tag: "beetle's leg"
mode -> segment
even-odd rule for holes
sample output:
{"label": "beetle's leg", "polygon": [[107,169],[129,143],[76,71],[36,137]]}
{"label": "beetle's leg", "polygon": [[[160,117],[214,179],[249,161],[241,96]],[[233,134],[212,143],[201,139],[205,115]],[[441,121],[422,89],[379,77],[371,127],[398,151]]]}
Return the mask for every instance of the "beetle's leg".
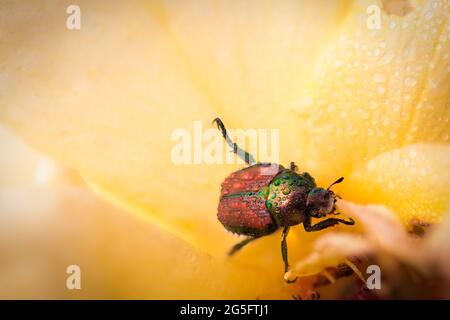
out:
{"label": "beetle's leg", "polygon": [[223,123],[220,118],[215,118],[213,121],[217,126],[228,145],[232,148],[234,153],[238,155],[238,157],[245,161],[248,165],[252,165],[256,162],[253,156],[249,153],[242,149],[235,143],[231,140]]}
{"label": "beetle's leg", "polygon": [[[288,254],[287,241],[286,239],[289,232],[290,227],[284,227],[282,232],[281,249],[282,256],[284,264],[284,271],[285,273],[289,271]],[[287,283],[293,283],[298,279],[296,278],[292,280],[286,280]]]}
{"label": "beetle's leg", "polygon": [[354,220],[350,218],[349,217],[350,221],[344,220],[343,219],[331,218],[321,221],[314,225],[311,225],[311,217],[310,217],[304,221],[303,224],[305,231],[309,232],[314,231],[318,231],[339,224],[339,223],[347,225],[354,225]]}
{"label": "beetle's leg", "polygon": [[233,246],[231,250],[229,251],[228,255],[231,256],[233,255],[246,245],[254,240],[258,239],[260,237],[251,237],[247,238]]}
{"label": "beetle's leg", "polygon": [[290,163],[290,168],[291,170],[296,172],[298,168],[298,166],[293,162]]}
{"label": "beetle's leg", "polygon": [[281,249],[283,261],[284,263],[285,273],[287,272],[289,268],[288,259],[288,254],[287,241],[286,239],[289,232],[290,227],[284,227],[282,233],[281,245]]}

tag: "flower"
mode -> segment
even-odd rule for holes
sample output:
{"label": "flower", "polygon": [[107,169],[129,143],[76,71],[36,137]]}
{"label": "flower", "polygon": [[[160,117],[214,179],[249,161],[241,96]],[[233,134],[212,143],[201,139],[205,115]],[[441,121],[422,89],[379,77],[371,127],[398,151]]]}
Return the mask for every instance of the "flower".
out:
{"label": "flower", "polygon": [[[226,233],[215,218],[220,182],[238,165],[177,165],[171,162],[171,133],[178,128],[191,128],[194,119],[208,123],[218,115],[232,128],[280,128],[280,159],[282,163],[296,162],[300,169],[310,172],[322,186],[342,175],[347,178],[336,190],[343,198],[354,202],[382,204],[394,211],[405,225],[415,221],[439,224],[447,209],[450,192],[449,165],[449,116],[448,1],[413,2],[402,15],[391,14],[387,1],[380,2],[380,30],[367,27],[367,8],[373,1],[342,1],[331,4],[327,1],[282,1],[265,6],[255,2],[189,2],[139,1],[125,4],[96,1],[79,1],[81,13],[81,30],[68,30],[65,25],[66,9],[62,3],[50,6],[42,2],[1,3],[0,8],[2,39],[0,46],[0,121],[34,147],[84,178],[95,193],[129,211],[148,218],[151,224],[148,241],[162,249],[148,254],[162,263],[147,262],[145,268],[155,283],[146,297],[158,297],[158,292],[173,288],[169,297],[269,297],[288,298],[298,288],[281,283],[278,235],[261,239],[232,259],[226,259],[225,254],[238,239]],[[288,236],[291,261],[298,261],[309,253],[317,234],[307,234],[297,227]],[[170,275],[166,281],[155,281],[162,268]],[[124,261],[134,262],[135,250]],[[141,269],[127,264],[127,270]],[[178,286],[182,278],[186,286]]]}
{"label": "flower", "polygon": [[[447,266],[450,248],[445,238],[448,237],[449,214],[442,226],[437,227],[424,239],[417,239],[407,232],[393,212],[381,205],[357,205],[341,200],[338,205],[339,209],[357,219],[362,225],[364,229],[363,235],[359,234],[329,232],[316,240],[313,252],[294,265],[290,271],[286,274],[286,278],[301,277],[320,274],[327,275],[327,269],[332,268],[343,262],[348,264],[362,280],[367,281],[357,266],[346,257],[362,257],[366,256],[377,257],[377,263],[381,263],[385,285],[378,287],[384,290],[376,293],[386,298],[391,297],[411,298],[428,297],[448,298],[450,279]],[[331,277],[330,282],[336,282],[335,278]]]}

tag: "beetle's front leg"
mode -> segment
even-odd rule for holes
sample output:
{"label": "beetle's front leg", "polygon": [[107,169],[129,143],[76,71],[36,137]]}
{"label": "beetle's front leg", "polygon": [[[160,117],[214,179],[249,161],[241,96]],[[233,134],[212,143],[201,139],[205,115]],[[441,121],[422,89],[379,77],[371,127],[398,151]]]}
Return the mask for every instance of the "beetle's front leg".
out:
{"label": "beetle's front leg", "polygon": [[298,166],[293,162],[291,162],[290,165],[290,169],[293,171],[297,172],[298,168]]}
{"label": "beetle's front leg", "polygon": [[256,163],[256,162],[253,155],[242,149],[235,143],[232,140],[229,136],[225,127],[225,126],[220,118],[215,118],[213,121],[217,126],[222,135],[226,142],[232,149],[233,153],[237,155],[245,162],[249,165],[252,165]]}
{"label": "beetle's front leg", "polygon": [[231,250],[229,251],[228,255],[231,256],[233,255],[246,245],[259,237],[249,237],[245,239],[233,246]]}
{"label": "beetle's front leg", "polygon": [[314,231],[318,231],[339,224],[339,223],[347,225],[354,225],[354,220],[350,218],[349,217],[350,221],[334,218],[330,218],[317,223],[318,224],[312,225],[311,224],[311,217],[309,217],[303,224],[305,231],[309,232]]}
{"label": "beetle's front leg", "polygon": [[[289,232],[290,227],[284,227],[282,232],[281,249],[282,256],[284,264],[284,272],[286,273],[289,269],[288,256],[287,239],[286,239]],[[286,280],[287,283],[293,283],[298,279],[296,278],[293,280]]]}

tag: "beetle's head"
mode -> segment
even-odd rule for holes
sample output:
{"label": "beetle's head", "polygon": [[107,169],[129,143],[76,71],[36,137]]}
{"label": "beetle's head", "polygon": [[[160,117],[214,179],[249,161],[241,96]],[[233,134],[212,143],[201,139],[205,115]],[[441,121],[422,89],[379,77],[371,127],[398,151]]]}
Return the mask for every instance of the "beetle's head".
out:
{"label": "beetle's head", "polygon": [[317,218],[325,217],[326,215],[331,214],[335,211],[335,205],[337,196],[330,188],[335,184],[342,182],[344,178],[342,177],[333,183],[326,189],[318,187],[313,189],[308,193],[306,205],[310,215]]}

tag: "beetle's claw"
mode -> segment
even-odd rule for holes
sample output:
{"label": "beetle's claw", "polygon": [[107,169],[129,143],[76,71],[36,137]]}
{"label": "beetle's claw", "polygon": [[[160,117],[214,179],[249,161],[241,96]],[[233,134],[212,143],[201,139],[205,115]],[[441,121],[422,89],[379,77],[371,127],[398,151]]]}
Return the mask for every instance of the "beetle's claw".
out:
{"label": "beetle's claw", "polygon": [[294,278],[296,279],[290,280],[285,279],[285,281],[287,284],[291,284],[296,282],[298,278],[299,277]]}
{"label": "beetle's claw", "polygon": [[355,223],[355,221],[351,218],[349,218],[349,221],[345,220],[342,220],[341,223],[348,225],[354,225]]}

